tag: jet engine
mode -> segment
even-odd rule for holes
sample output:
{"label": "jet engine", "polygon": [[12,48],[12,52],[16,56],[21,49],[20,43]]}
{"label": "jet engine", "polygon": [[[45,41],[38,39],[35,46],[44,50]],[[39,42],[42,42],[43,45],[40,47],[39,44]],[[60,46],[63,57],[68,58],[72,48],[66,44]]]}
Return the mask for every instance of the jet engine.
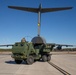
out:
{"label": "jet engine", "polygon": [[56,46],[58,47],[55,49],[60,50],[62,49],[62,46],[58,45],[60,46]]}

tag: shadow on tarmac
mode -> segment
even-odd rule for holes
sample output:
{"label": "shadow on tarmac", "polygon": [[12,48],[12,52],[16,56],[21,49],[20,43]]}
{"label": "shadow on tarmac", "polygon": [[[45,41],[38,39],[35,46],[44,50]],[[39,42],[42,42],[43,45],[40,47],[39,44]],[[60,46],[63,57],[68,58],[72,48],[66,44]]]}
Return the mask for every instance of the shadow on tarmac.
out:
{"label": "shadow on tarmac", "polygon": [[[11,61],[5,61],[5,63],[10,64],[16,64],[15,61],[9,60]],[[23,64],[27,65],[26,62],[22,62],[21,64]]]}
{"label": "shadow on tarmac", "polygon": [[15,61],[10,61],[12,60],[8,61],[5,61],[5,63],[10,64],[16,64]]}
{"label": "shadow on tarmac", "polygon": [[[5,61],[5,63],[10,64],[16,64],[18,63],[14,63],[16,62],[12,60],[8,61]],[[41,60],[38,60],[34,61],[34,63],[37,62],[44,62]],[[29,65],[27,63],[23,61],[21,64]]]}

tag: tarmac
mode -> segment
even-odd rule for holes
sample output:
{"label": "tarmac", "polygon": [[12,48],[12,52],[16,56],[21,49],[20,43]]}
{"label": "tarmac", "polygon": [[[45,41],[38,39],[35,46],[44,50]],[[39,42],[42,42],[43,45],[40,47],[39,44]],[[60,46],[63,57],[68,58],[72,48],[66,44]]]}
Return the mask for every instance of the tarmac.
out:
{"label": "tarmac", "polygon": [[[0,75],[64,75],[62,73],[55,68],[49,64],[47,63],[49,62],[45,62],[37,61],[31,65],[28,65],[24,62],[20,63],[22,64],[17,64],[13,61],[15,60],[11,58],[11,54],[5,53],[7,54],[3,53],[5,54],[0,54]],[[53,53],[52,57],[50,62],[51,62],[63,69],[68,72],[72,75],[76,75],[76,54],[65,54],[67,53],[64,54],[60,53],[62,54],[57,53],[59,54],[55,54]]]}

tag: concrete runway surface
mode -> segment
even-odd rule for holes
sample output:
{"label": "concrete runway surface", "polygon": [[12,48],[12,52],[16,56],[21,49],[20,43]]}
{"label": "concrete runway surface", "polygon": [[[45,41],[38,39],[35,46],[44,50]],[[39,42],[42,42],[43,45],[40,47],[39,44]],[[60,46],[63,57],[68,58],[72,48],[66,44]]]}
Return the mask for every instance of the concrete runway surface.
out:
{"label": "concrete runway surface", "polygon": [[[14,61],[11,57],[11,55],[2,54],[4,55],[0,54],[0,75],[64,75],[61,73],[56,69],[46,62],[38,62],[38,61],[32,64],[33,65],[28,65],[24,62],[21,64],[20,65],[15,63]],[[68,72],[72,75],[76,75],[76,54],[63,54],[59,55],[52,55],[52,57],[51,62],[52,62],[61,68]]]}

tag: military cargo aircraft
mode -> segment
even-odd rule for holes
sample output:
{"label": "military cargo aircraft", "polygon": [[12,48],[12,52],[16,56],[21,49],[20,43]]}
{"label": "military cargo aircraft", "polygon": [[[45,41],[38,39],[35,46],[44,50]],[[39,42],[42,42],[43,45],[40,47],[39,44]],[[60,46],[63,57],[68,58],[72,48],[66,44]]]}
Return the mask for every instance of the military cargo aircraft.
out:
{"label": "military cargo aircraft", "polygon": [[[57,50],[58,48],[59,50],[63,47],[61,46],[67,46],[65,47],[71,46],[72,48],[73,45],[60,44],[52,43],[47,43],[45,39],[44,38],[40,36],[40,32],[41,20],[41,15],[42,13],[51,12],[59,11],[63,10],[67,10],[72,9],[72,7],[68,7],[54,8],[42,8],[41,4],[40,3],[39,8],[33,8],[27,7],[13,6],[8,6],[8,8],[16,9],[19,10],[31,12],[38,13],[38,35],[36,37],[32,38],[31,42],[33,43],[31,43],[25,42],[25,38],[24,40],[23,38],[24,41],[18,42],[14,43],[16,44],[1,45],[0,46],[12,46],[12,51],[13,55],[12,56],[15,60],[16,63],[20,64],[22,61],[23,59],[25,61],[26,60],[28,64],[32,64],[34,61],[34,60],[38,59],[42,59],[44,61],[50,61],[51,57],[49,53],[50,53],[55,46],[57,46]],[[23,48],[23,52],[22,50]]]}
{"label": "military cargo aircraft", "polygon": [[[74,8],[72,7],[66,7],[52,8],[42,8],[42,7],[41,3],[38,8],[25,7],[15,6],[8,6],[8,8],[20,10],[25,11],[31,12],[38,13],[38,36],[34,37],[31,41],[32,42],[35,44],[38,43],[36,44],[45,43],[46,45],[46,43],[45,39],[40,36],[40,32],[41,20],[41,15],[42,13],[51,12],[59,11],[64,10],[68,10]],[[56,48],[61,49],[61,46],[73,46],[71,45],[65,45],[59,44],[49,43],[49,45],[54,45],[59,46]]]}

